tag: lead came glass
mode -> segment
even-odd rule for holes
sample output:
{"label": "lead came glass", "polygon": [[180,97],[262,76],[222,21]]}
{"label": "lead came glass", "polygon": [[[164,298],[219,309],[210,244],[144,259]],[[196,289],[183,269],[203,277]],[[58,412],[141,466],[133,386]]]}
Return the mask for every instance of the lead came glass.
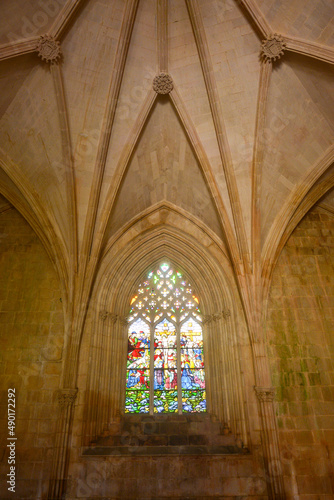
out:
{"label": "lead came glass", "polygon": [[164,261],[155,271],[150,271],[132,299],[129,319],[125,413],[136,413],[205,412],[206,408],[205,377],[204,366],[203,341],[199,301],[190,284],[181,273],[176,271]]}

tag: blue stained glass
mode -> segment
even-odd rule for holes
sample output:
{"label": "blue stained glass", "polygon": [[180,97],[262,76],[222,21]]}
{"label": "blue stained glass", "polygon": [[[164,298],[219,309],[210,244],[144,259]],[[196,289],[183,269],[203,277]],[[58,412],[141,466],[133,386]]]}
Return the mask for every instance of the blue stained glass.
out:
{"label": "blue stained glass", "polygon": [[183,368],[182,371],[181,377],[181,381],[182,389],[186,389],[190,390],[197,389],[204,389],[205,387],[205,383],[204,370],[200,369],[200,370],[185,368]]}
{"label": "blue stained glass", "polygon": [[140,390],[149,388],[149,370],[135,370],[131,369],[127,371],[127,378],[126,387],[133,390],[136,389],[140,389]]}

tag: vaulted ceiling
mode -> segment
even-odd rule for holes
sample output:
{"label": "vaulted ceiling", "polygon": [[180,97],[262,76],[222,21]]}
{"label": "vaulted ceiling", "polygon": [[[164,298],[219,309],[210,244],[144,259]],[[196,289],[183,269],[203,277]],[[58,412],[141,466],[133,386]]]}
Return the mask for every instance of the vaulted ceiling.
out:
{"label": "vaulted ceiling", "polygon": [[[302,217],[316,203],[334,213],[334,3],[330,0],[140,0],[47,0],[43,1],[3,0],[0,30],[0,193],[22,213],[38,233],[56,264],[67,289],[71,274],[77,271],[83,275],[93,256],[95,264],[111,239],[151,207],[168,204],[185,213],[214,236],[235,264],[251,271],[257,261],[263,272],[274,263],[285,240]],[[36,47],[40,36],[47,33],[60,42],[62,56],[59,63],[49,64],[37,56]],[[281,35],[285,44],[284,53],[279,60],[265,63],[261,55],[261,42],[274,33]],[[169,74],[173,82],[173,91],[163,96],[152,89],[153,78],[161,72]]]}

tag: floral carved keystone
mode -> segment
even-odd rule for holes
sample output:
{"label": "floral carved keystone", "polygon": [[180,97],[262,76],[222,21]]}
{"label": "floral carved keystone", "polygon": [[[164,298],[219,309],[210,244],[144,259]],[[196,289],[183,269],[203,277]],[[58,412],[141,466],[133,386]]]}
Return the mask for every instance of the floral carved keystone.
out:
{"label": "floral carved keystone", "polygon": [[58,62],[61,57],[60,42],[55,40],[55,38],[47,34],[41,35],[38,41],[36,48],[39,57],[40,57],[45,61],[52,64]]}
{"label": "floral carved keystone", "polygon": [[172,79],[169,74],[165,73],[161,73],[155,77],[153,81],[153,88],[156,93],[161,94],[166,94],[170,93],[173,89],[173,83]]}
{"label": "floral carved keystone", "polygon": [[281,36],[275,33],[275,34],[268,36],[268,38],[262,42],[262,49],[261,56],[264,58],[265,62],[272,62],[281,57],[284,53],[285,48],[286,44]]}

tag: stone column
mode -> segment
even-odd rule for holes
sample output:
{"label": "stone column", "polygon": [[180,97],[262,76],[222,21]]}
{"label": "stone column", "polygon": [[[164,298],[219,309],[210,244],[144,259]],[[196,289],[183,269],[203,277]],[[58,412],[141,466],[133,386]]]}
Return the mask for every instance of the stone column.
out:
{"label": "stone column", "polygon": [[273,387],[263,387],[255,386],[255,390],[259,403],[260,413],[262,424],[262,442],[267,479],[267,485],[269,498],[274,499],[286,499],[284,488],[282,469],[279,450],[278,440],[278,436],[274,404],[275,390]]}
{"label": "stone column", "polygon": [[68,448],[72,418],[72,410],[77,394],[78,389],[60,389],[57,395],[59,406],[59,416],[57,422],[56,437],[55,441],[54,454],[51,469],[50,482],[49,480],[48,500],[60,500],[66,490],[67,461]]}

